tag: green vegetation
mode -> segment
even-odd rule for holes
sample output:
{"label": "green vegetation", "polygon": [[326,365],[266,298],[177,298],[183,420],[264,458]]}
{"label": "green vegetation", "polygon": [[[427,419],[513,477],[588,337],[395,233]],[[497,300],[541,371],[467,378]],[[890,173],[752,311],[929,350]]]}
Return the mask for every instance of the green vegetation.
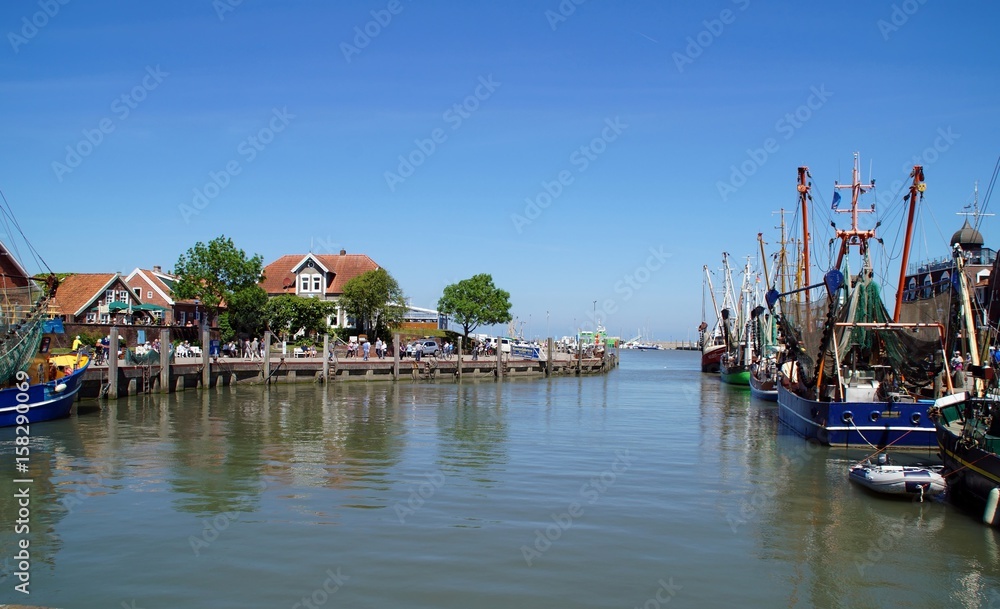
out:
{"label": "green vegetation", "polygon": [[262,278],[263,260],[259,254],[249,258],[244,251],[236,248],[232,240],[223,235],[206,244],[198,242],[184,254],[180,256],[172,272],[179,277],[172,290],[177,299],[197,299],[212,312],[217,313],[223,303],[229,303],[235,293],[256,286]]}
{"label": "green vegetation", "polygon": [[510,293],[494,286],[492,276],[488,274],[478,274],[468,279],[446,286],[438,303],[438,311],[449,316],[463,328],[465,338],[481,325],[491,325],[509,322],[512,318],[511,312]]}
{"label": "green vegetation", "polygon": [[267,301],[263,307],[262,316],[271,330],[282,339],[286,340],[292,335],[304,330],[307,337],[327,332],[327,318],[336,311],[336,303],[315,298],[304,297],[288,294],[283,294]]}
{"label": "green vegetation", "polygon": [[395,279],[385,269],[378,269],[363,274],[348,281],[345,285],[340,302],[347,314],[355,319],[357,329],[373,340],[377,337],[389,337],[394,329],[400,325],[406,310],[404,294]]}

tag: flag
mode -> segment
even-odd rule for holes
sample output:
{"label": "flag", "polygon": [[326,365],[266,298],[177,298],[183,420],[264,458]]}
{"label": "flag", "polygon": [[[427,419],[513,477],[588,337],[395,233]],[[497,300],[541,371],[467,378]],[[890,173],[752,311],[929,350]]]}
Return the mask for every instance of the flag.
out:
{"label": "flag", "polygon": [[833,196],[831,209],[836,210],[841,199],[841,195],[836,190]]}

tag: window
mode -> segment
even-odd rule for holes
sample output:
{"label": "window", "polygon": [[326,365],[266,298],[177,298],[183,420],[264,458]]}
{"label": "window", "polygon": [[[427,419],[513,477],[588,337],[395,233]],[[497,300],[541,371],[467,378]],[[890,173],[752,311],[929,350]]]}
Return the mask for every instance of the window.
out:
{"label": "window", "polygon": [[151,299],[153,297],[153,293],[150,289],[148,292],[147,290],[147,299]]}
{"label": "window", "polygon": [[112,289],[107,289],[105,295],[105,304],[109,304],[115,300],[115,291]]}
{"label": "window", "polygon": [[104,324],[110,323],[110,315],[107,313],[104,313],[100,314],[100,323],[106,323]]}
{"label": "window", "polygon": [[97,319],[97,314],[94,312],[88,312],[86,315],[86,323],[95,323]]}
{"label": "window", "polygon": [[317,274],[313,276],[313,292],[321,292],[321,276]]}
{"label": "window", "polygon": [[141,297],[141,289],[142,288],[138,287],[133,288],[136,297],[139,298]]}
{"label": "window", "polygon": [[127,290],[119,290],[118,293],[118,298],[121,302],[128,303],[129,301],[129,294]]}
{"label": "window", "polygon": [[309,292],[309,276],[304,274],[301,278],[301,285],[300,292]]}

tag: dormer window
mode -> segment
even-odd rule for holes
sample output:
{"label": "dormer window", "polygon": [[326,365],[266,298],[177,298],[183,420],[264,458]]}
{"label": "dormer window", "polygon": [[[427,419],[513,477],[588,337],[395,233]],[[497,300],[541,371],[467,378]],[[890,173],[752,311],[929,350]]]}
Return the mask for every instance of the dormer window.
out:
{"label": "dormer window", "polygon": [[310,277],[307,275],[301,275],[300,292],[308,292],[310,285]]}

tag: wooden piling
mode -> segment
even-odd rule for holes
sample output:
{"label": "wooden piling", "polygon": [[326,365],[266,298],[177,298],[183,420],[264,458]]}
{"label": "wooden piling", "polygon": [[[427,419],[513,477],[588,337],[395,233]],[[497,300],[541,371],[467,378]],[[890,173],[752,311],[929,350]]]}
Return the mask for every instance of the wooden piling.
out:
{"label": "wooden piling", "polygon": [[170,389],[169,383],[170,375],[170,331],[167,327],[160,330],[160,373],[159,388],[162,393],[169,393]]}
{"label": "wooden piling", "polygon": [[323,348],[322,352],[323,362],[322,375],[324,383],[328,382],[329,374],[329,365],[330,359],[328,351],[329,351],[329,334],[324,334]]}
{"label": "wooden piling", "polygon": [[119,335],[117,326],[110,327],[110,340],[109,349],[107,354],[109,391],[107,395],[109,399],[118,399],[118,376],[119,370],[118,365]]}
{"label": "wooden piling", "polygon": [[400,362],[400,335],[396,332],[393,336],[393,350],[394,354],[393,371],[393,380],[399,380]]}
{"label": "wooden piling", "polygon": [[462,337],[457,337],[456,342],[457,364],[456,376],[460,381],[462,377],[462,373],[463,351],[462,353],[463,342]]}
{"label": "wooden piling", "polygon": [[263,370],[264,382],[269,384],[271,370],[270,361],[270,351],[271,331],[265,331],[263,340],[264,340]]}
{"label": "wooden piling", "polygon": [[[210,337],[208,325],[203,321],[201,328],[202,362],[202,378],[201,382],[203,388],[207,389],[211,387],[210,349]],[[208,319],[203,317],[203,320]]]}
{"label": "wooden piling", "polygon": [[545,377],[551,377],[555,354],[554,351],[554,339],[551,337],[547,337],[546,346],[547,351],[545,367]]}

